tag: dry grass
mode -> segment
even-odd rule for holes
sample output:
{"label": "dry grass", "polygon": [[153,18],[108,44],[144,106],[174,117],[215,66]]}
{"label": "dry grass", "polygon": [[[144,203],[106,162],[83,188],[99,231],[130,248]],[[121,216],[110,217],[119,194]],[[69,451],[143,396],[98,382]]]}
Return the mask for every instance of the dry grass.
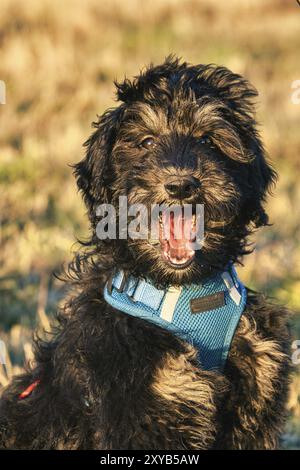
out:
{"label": "dry grass", "polygon": [[[299,219],[300,187],[299,183],[300,151],[299,129],[300,107],[291,102],[291,83],[299,78],[298,61],[300,46],[299,23],[300,9],[296,2],[283,0],[234,0],[223,2],[216,0],[154,0],[150,2],[111,0],[71,0],[2,0],[0,20],[0,79],[5,81],[7,89],[7,104],[0,107],[0,183],[2,187],[0,203],[1,223],[0,280],[2,338],[7,342],[13,365],[6,366],[8,374],[18,373],[24,358],[31,358],[30,339],[32,329],[39,321],[45,326],[59,299],[61,287],[50,278],[50,273],[71,257],[70,249],[76,236],[85,235],[87,228],[83,205],[76,191],[69,164],[80,159],[82,155],[81,145],[89,133],[90,122],[107,107],[113,105],[113,79],[134,74],[148,61],[159,62],[168,54],[174,52],[191,62],[212,62],[223,64],[248,77],[260,91],[258,119],[262,124],[262,132],[268,150],[280,174],[280,180],[273,198],[268,202],[273,227],[261,231],[256,237],[257,249],[247,260],[240,274],[250,287],[258,288],[274,296],[294,309],[293,329],[295,337],[300,338],[300,244]],[[291,417],[288,428],[289,437],[300,440],[299,368],[295,367],[295,374],[290,403]],[[5,385],[7,378],[1,374],[0,384]]]}

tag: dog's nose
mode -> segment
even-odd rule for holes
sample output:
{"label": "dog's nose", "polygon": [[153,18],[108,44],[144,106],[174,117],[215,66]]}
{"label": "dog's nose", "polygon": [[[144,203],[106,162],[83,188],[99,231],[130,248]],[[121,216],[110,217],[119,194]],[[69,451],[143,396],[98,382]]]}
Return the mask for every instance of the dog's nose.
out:
{"label": "dog's nose", "polygon": [[192,177],[178,177],[175,179],[170,181],[164,185],[165,189],[170,196],[175,198],[184,199],[192,196],[200,185],[200,181],[191,176]]}

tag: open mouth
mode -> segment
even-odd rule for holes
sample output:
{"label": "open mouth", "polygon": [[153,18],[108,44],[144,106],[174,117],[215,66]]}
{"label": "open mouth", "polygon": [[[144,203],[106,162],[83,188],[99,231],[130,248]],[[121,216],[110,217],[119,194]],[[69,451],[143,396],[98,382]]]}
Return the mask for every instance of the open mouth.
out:
{"label": "open mouth", "polygon": [[195,251],[192,247],[196,239],[196,216],[193,214],[185,214],[183,208],[179,207],[177,211],[167,210],[160,211],[159,220],[159,238],[162,256],[166,262],[175,268],[186,268],[191,263],[195,256]]}

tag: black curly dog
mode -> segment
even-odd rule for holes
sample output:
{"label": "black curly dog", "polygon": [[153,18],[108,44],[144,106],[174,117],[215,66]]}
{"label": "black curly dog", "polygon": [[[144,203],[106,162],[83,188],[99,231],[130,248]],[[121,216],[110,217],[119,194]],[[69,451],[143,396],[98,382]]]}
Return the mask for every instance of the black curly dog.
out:
{"label": "black curly dog", "polygon": [[[2,395],[0,417],[0,447],[12,449],[272,449],[278,447],[284,421],[288,385],[289,353],[288,311],[272,304],[262,295],[248,290],[247,303],[235,333],[225,367],[222,371],[204,369],[200,364],[196,350],[191,344],[165,328],[115,309],[104,300],[102,290],[115,271],[123,270],[125,277],[146,278],[160,289],[200,283],[221,272],[231,263],[237,263],[250,251],[247,239],[254,229],[267,224],[268,219],[263,206],[268,191],[276,179],[276,174],[268,162],[256,126],[252,101],[258,94],[245,79],[223,67],[208,65],[191,66],[174,58],[168,58],[161,66],[151,66],[133,80],[116,85],[120,105],[104,113],[95,126],[96,130],[86,143],[86,157],[74,167],[77,182],[87,207],[91,226],[91,239],[84,244],[68,271],[73,288],[64,308],[57,315],[58,322],[51,341],[35,340],[35,362],[23,375],[15,377]],[[100,203],[110,203],[117,207],[120,195],[127,196],[130,204],[205,204],[205,236],[203,248],[191,254],[181,249],[147,239],[99,239],[95,231],[99,219],[95,212]]]}

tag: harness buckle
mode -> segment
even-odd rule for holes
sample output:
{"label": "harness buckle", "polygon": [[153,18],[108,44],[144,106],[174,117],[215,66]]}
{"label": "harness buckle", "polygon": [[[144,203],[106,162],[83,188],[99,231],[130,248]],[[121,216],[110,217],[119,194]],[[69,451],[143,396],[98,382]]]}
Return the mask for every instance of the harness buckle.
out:
{"label": "harness buckle", "polygon": [[125,275],[123,271],[120,271],[120,272],[116,274],[112,273],[109,278],[107,282],[107,290],[110,295],[112,295],[112,292],[113,288],[119,293],[123,293],[126,285],[126,279]]}

